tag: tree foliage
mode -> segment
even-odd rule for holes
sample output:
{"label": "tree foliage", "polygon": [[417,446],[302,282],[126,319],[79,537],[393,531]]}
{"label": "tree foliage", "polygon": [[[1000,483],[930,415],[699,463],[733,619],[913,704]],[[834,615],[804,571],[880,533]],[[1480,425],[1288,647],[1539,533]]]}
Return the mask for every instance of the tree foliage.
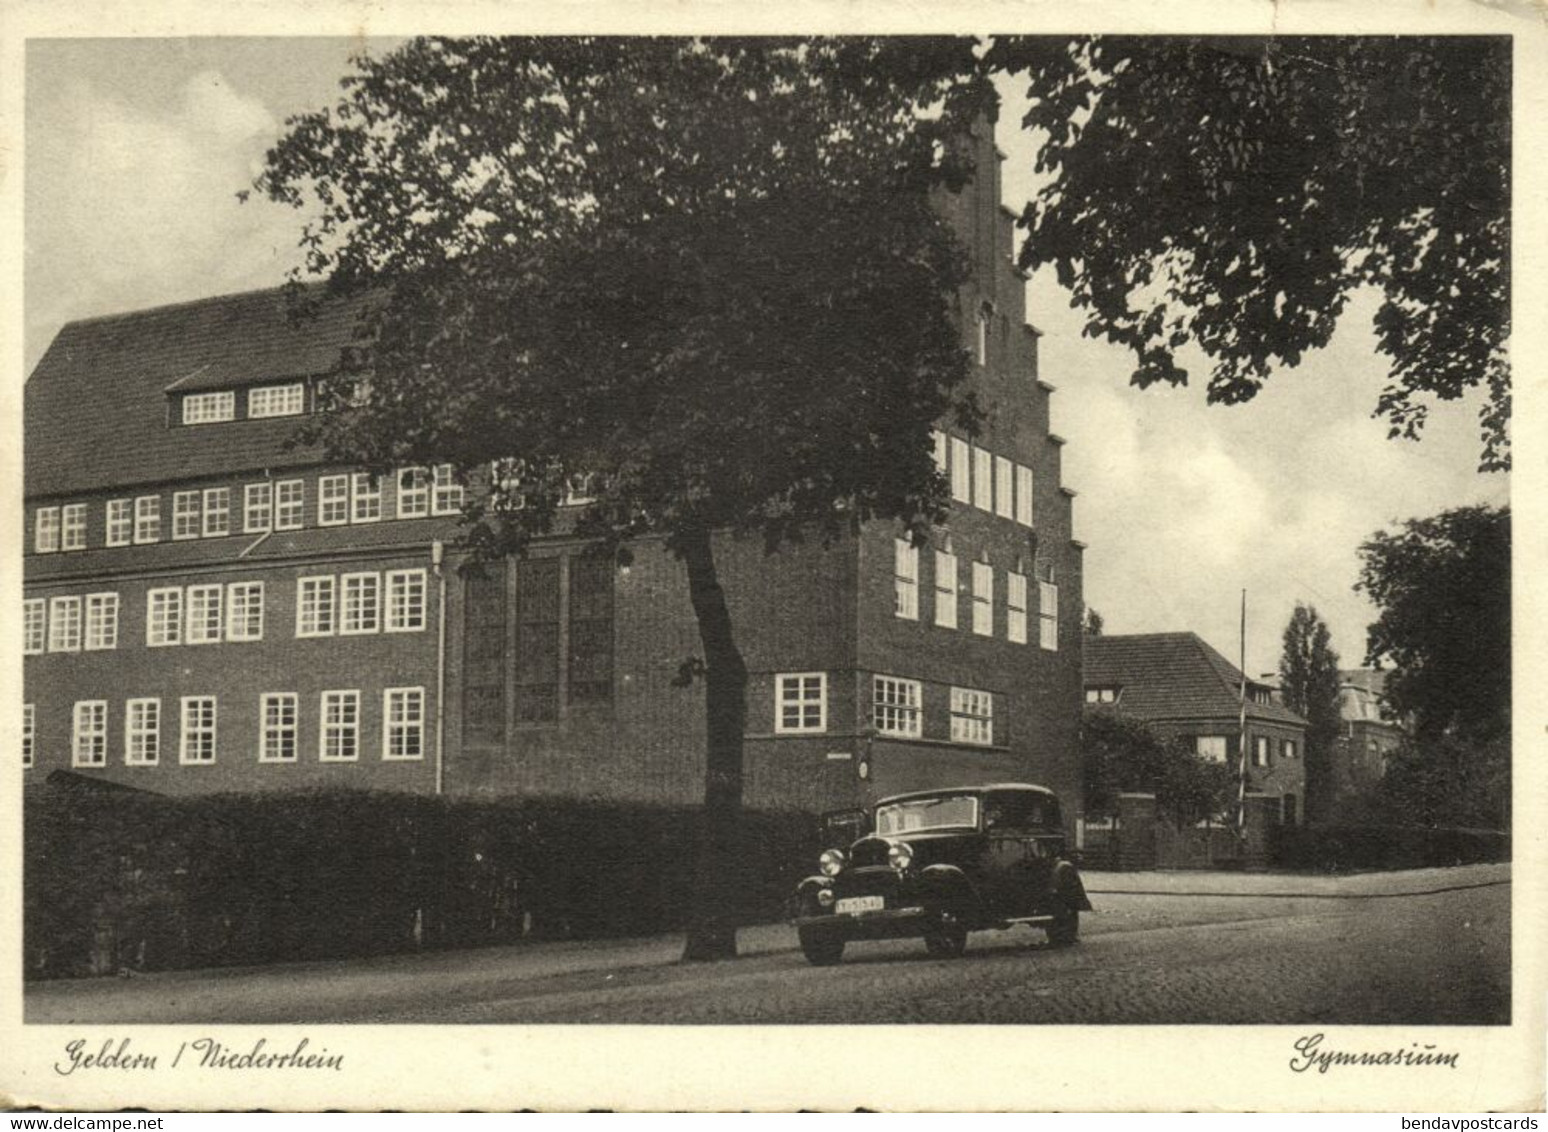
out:
{"label": "tree foliage", "polygon": [[1188,381],[1175,352],[1192,342],[1210,359],[1209,400],[1234,404],[1251,399],[1278,365],[1295,366],[1308,351],[1326,346],[1353,292],[1369,286],[1382,294],[1375,322],[1378,350],[1390,360],[1390,380],[1375,406],[1394,436],[1417,436],[1432,400],[1452,400],[1481,385],[1488,395],[1481,416],[1483,468],[1508,466],[1509,370],[1510,41],[1503,37],[1190,38],[1093,36],[1069,40],[1001,38],[987,54],[986,66],[1026,74],[1032,107],[1024,123],[1044,136],[1036,168],[1050,179],[1026,210],[1022,266],[1052,265],[1088,318],[1086,331],[1130,348],[1136,354],[1135,385]]}
{"label": "tree foliage", "polygon": [[1408,520],[1394,534],[1382,530],[1361,546],[1362,568],[1358,589],[1366,593],[1381,612],[1368,630],[1368,664],[1391,667],[1385,683],[1386,703],[1400,719],[1411,723],[1414,734],[1424,743],[1452,733],[1482,742],[1509,733],[1511,697],[1511,528],[1509,507],[1475,506],[1451,510],[1429,518]]}
{"label": "tree foliage", "polygon": [[1306,782],[1306,815],[1309,821],[1327,817],[1333,800],[1332,757],[1340,732],[1339,687],[1339,657],[1331,646],[1330,630],[1313,606],[1298,603],[1285,630],[1279,671],[1284,704],[1308,720],[1304,751]]}
{"label": "tree foliage", "polygon": [[1088,707],[1083,714],[1081,736],[1081,762],[1085,810],[1090,817],[1116,815],[1120,792],[1155,792],[1158,807],[1181,827],[1223,813],[1231,801],[1235,777],[1228,766],[1206,760],[1176,738],[1160,736],[1144,722],[1126,716],[1110,708]]}

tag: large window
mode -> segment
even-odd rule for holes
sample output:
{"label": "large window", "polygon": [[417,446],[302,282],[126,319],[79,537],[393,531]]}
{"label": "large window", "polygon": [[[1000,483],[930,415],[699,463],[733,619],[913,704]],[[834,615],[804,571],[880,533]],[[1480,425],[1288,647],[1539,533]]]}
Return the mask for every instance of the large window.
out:
{"label": "large window", "polygon": [[273,486],[269,481],[245,485],[243,505],[244,512],[243,533],[263,533],[271,530],[273,518]]}
{"label": "large window", "polygon": [[200,494],[197,490],[173,492],[172,503],[172,538],[177,541],[199,538],[201,517]]}
{"label": "large window", "polygon": [[319,478],[319,523],[325,526],[346,524],[349,519],[349,475],[332,475]]}
{"label": "large window", "polygon": [[1015,470],[1016,480],[1015,517],[1017,522],[1031,528],[1034,520],[1034,482],[1032,468],[1017,464]]}
{"label": "large window", "polygon": [[355,473],[352,479],[351,521],[357,523],[374,522],[382,518],[382,482],[380,477],[369,473]]}
{"label": "large window", "polygon": [[432,507],[435,515],[450,515],[460,513],[464,500],[464,487],[456,480],[452,464],[440,464],[434,468]]}
{"label": "large window", "polygon": [[324,691],[321,696],[321,726],[320,757],[321,761],[355,761],[359,754],[360,695],[357,690]]}
{"label": "large window", "polygon": [[61,535],[61,546],[64,551],[81,550],[86,549],[86,504],[66,504],[61,511],[62,530]]}
{"label": "large window", "polygon": [[82,638],[82,605],[80,596],[51,598],[49,613],[49,642],[48,647],[50,652],[75,652],[81,650]]}
{"label": "large window", "polygon": [[958,561],[955,554],[938,550],[935,554],[934,599],[934,619],[937,626],[954,629],[958,627]]}
{"label": "large window", "polygon": [[261,418],[298,415],[304,412],[305,391],[303,383],[298,382],[280,385],[253,387],[248,394],[248,417]]}
{"label": "large window", "polygon": [[987,511],[993,511],[993,490],[992,457],[989,451],[984,448],[973,446],[973,478],[974,504],[977,508]]}
{"label": "large window", "polygon": [[24,655],[40,654],[44,651],[46,638],[46,609],[45,600],[41,598],[29,598],[24,600],[23,641],[23,649]]}
{"label": "large window", "polygon": [[1265,736],[1257,736],[1254,741],[1253,758],[1253,765],[1264,769],[1270,765],[1270,746],[1271,740]]}
{"label": "large window", "polygon": [[109,547],[126,546],[131,543],[133,535],[133,501],[129,499],[114,499],[106,503],[105,541]]}
{"label": "large window", "polygon": [[180,763],[184,765],[213,764],[216,757],[217,725],[217,699],[212,696],[186,696],[181,698]]}
{"label": "large window", "polygon": [[147,645],[154,647],[180,644],[182,639],[182,607],[183,593],[179,588],[151,589],[147,594]]}
{"label": "large window", "polygon": [[85,600],[85,637],[84,646],[86,650],[110,650],[118,647],[119,599],[117,592],[88,594]]}
{"label": "large window", "polygon": [[220,642],[222,631],[222,600],[223,588],[219,583],[187,587],[187,615],[185,640],[188,645]]}
{"label": "large window", "polygon": [[398,632],[422,630],[425,626],[426,610],[426,572],[422,569],[388,571],[385,576],[387,596],[385,632]]}
{"label": "large window", "polygon": [[956,437],[951,437],[951,493],[954,500],[966,503],[971,502],[971,463],[970,446],[966,441]]}
{"label": "large window", "polygon": [[385,688],[383,710],[383,758],[389,760],[411,760],[423,758],[424,748],[425,695],[423,687]]}
{"label": "large window", "polygon": [[877,675],[873,678],[873,721],[875,729],[879,734],[903,737],[918,737],[922,734],[921,707],[922,699],[921,684],[917,681]]}
{"label": "large window", "polygon": [[305,490],[305,480],[278,481],[275,485],[275,505],[274,530],[289,530],[300,529],[303,525]]}
{"label": "large window", "polygon": [[186,425],[190,425],[232,421],[235,415],[235,394],[233,390],[185,395],[182,404],[182,422]]}
{"label": "large window", "polygon": [[996,514],[1005,518],[1012,518],[1014,511],[1013,462],[1004,457],[995,456],[995,505]]}
{"label": "large window", "polygon": [[223,537],[230,534],[230,489],[226,487],[204,489],[203,496],[203,528],[202,533],[204,537]]}
{"label": "large window", "polygon": [[1198,735],[1195,740],[1195,747],[1196,753],[1208,761],[1220,763],[1226,762],[1228,758],[1228,737],[1221,735]]}
{"label": "large window", "polygon": [[918,620],[918,581],[919,551],[908,539],[895,539],[895,615],[900,619]]}
{"label": "large window", "polygon": [[46,507],[35,510],[34,549],[36,553],[51,553],[59,551],[61,538],[60,511],[59,507]]}
{"label": "large window", "polygon": [[380,628],[380,575],[373,573],[342,574],[341,580],[340,620],[339,633],[346,635],[353,635],[378,632]]}
{"label": "large window", "polygon": [[107,736],[107,701],[76,701],[73,712],[72,753],[72,765],[76,767],[100,767],[106,765]]}
{"label": "large window", "polygon": [[515,688],[515,717],[518,724],[548,723],[558,719],[558,683],[560,663],[560,560],[556,558],[526,560],[519,565],[517,577],[517,635]]}
{"label": "large window", "polygon": [[1025,644],[1028,640],[1028,580],[1025,575],[1011,570],[1007,575],[1007,638],[1012,642]]}
{"label": "large window", "polygon": [[1059,590],[1057,585],[1051,582],[1039,581],[1040,647],[1050,651],[1057,651],[1059,644]]}
{"label": "large window", "polygon": [[979,745],[993,745],[993,697],[991,693],[973,689],[954,687],[950,691],[951,741]]}
{"label": "large window", "polygon": [[780,674],[776,677],[775,732],[784,734],[819,733],[826,730],[826,674],[821,672]]}
{"label": "large window", "polygon": [[230,583],[227,593],[227,638],[232,641],[256,641],[262,639],[264,622],[264,583],[260,581]]}
{"label": "large window", "polygon": [[615,561],[609,556],[583,556],[569,559],[568,703],[573,704],[611,702],[613,689],[614,639],[614,597]]}
{"label": "large window", "polygon": [[972,566],[973,598],[972,619],[972,630],[976,635],[993,636],[993,567],[987,563],[975,562]]}
{"label": "large window", "polygon": [[159,763],[160,747],[160,700],[156,698],[131,698],[126,701],[125,712],[125,764],[133,766],[151,766]]}
{"label": "large window", "polygon": [[134,500],[134,544],[147,544],[159,541],[161,529],[160,518],[160,496],[141,496]]}
{"label": "large window", "polygon": [[335,631],[335,579],[331,576],[300,577],[297,584],[297,624],[296,633],[298,637],[314,637],[330,635]]}
{"label": "large window", "polygon": [[945,432],[938,430],[932,430],[933,455],[936,469],[942,476],[949,477],[950,473],[950,458],[949,453],[950,439]]}
{"label": "large window", "polygon": [[398,476],[397,501],[397,515],[399,519],[425,517],[430,513],[430,476],[427,469],[420,467],[399,469]]}
{"label": "large window", "polygon": [[260,714],[261,724],[259,761],[267,763],[293,763],[297,760],[298,698],[295,693],[265,693],[260,696]]}

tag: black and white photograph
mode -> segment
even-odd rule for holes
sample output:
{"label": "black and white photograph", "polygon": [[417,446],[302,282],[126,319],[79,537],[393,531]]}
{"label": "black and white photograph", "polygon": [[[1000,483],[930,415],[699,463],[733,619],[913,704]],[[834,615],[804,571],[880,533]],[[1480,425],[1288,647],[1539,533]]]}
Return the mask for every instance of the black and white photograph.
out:
{"label": "black and white photograph", "polygon": [[[1381,27],[1324,25],[1295,3],[1176,26],[947,18],[925,27],[579,23],[466,29],[449,21],[198,25],[12,26],[15,268],[15,595],[14,868],[16,1074],[0,1082],[11,1103],[288,1108],[484,1107],[1230,1109],[1541,1109],[1543,1084],[1539,712],[1512,713],[1517,669],[1540,670],[1529,609],[1541,545],[1541,457],[1512,404],[1524,337],[1540,344],[1540,186],[1523,128],[1542,20],[1504,8],[1396,4]],[[539,1068],[618,1041],[611,1068],[567,1084]],[[840,1051],[875,1042],[883,1077]],[[1206,1057],[1221,1080],[1176,1076]]]}

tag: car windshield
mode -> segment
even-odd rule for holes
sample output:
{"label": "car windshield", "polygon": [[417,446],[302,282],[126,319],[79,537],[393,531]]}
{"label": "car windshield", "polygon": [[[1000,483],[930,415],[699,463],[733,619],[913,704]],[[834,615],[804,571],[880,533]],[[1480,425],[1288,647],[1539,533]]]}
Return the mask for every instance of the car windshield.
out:
{"label": "car windshield", "polygon": [[881,836],[937,829],[976,827],[978,816],[978,799],[975,795],[963,794],[917,799],[890,803],[877,808],[875,825],[876,831]]}

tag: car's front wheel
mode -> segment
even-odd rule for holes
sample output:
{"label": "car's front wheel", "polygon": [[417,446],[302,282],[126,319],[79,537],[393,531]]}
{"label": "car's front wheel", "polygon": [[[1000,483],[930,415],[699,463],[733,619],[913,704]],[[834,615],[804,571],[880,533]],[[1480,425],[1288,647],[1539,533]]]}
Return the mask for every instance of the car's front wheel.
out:
{"label": "car's front wheel", "polygon": [[927,952],[932,956],[939,958],[957,958],[964,954],[968,935],[966,927],[956,917],[949,913],[942,913],[932,924],[924,937]]}
{"label": "car's front wheel", "polygon": [[1060,948],[1072,946],[1077,942],[1079,930],[1079,910],[1061,898],[1053,910],[1053,921],[1046,926],[1047,938],[1050,946]]}
{"label": "car's front wheel", "polygon": [[830,933],[814,929],[799,929],[799,940],[801,949],[808,962],[815,966],[823,966],[834,965],[840,962],[845,948],[845,940]]}

